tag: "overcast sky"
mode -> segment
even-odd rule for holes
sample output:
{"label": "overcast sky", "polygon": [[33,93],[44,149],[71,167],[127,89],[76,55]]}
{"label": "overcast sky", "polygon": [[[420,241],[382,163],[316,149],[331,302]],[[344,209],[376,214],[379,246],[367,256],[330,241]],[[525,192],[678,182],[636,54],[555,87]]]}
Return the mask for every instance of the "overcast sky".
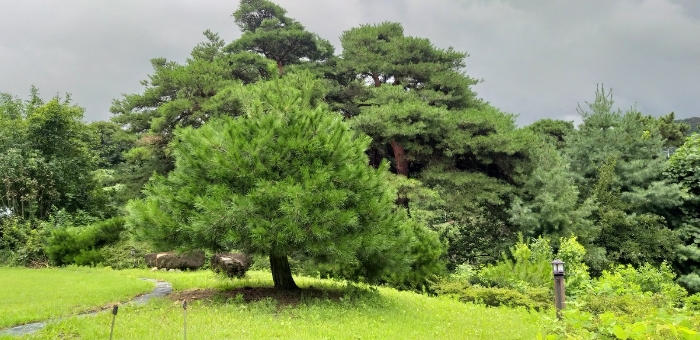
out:
{"label": "overcast sky", "polygon": [[[660,115],[674,111],[679,118],[700,116],[700,0],[559,0],[277,0],[279,4],[310,30],[331,41],[340,53],[338,38],[343,31],[361,24],[397,21],[403,24],[408,35],[427,37],[439,48],[453,47],[468,52],[467,74],[485,81],[474,88],[479,95],[504,111],[519,114],[518,123],[523,125],[545,117],[570,120],[577,119],[576,105],[593,99],[597,83],[613,88],[616,104],[624,108],[634,105],[645,114]],[[76,103],[86,108],[86,120],[108,120],[111,101],[125,93],[142,92],[139,82],[151,73],[150,59],[158,56],[183,62],[193,47],[204,39],[202,33],[206,28],[218,32],[228,43],[240,35],[231,15],[239,5],[237,0],[148,0],[95,1],[91,0],[34,1],[0,0],[0,91],[26,98],[32,84],[37,86],[44,97],[70,92]]]}

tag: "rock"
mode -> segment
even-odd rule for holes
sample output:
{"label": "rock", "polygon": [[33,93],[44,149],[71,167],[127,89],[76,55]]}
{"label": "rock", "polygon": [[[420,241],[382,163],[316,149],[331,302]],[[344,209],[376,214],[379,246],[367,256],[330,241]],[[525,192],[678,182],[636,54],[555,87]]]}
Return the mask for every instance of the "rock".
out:
{"label": "rock", "polygon": [[153,267],[152,266],[151,271],[156,271],[159,269],[157,267]]}
{"label": "rock", "polygon": [[205,260],[205,256],[203,251],[192,251],[187,253],[177,254],[174,252],[150,253],[145,255],[144,257],[147,266],[162,269],[178,269],[183,270],[190,269],[192,270],[201,268],[204,264]]}
{"label": "rock", "polygon": [[155,264],[155,260],[158,253],[149,253],[144,255],[144,259],[147,267],[157,268],[157,266]]}
{"label": "rock", "polygon": [[224,272],[229,277],[236,277],[240,278],[244,276],[252,263],[252,258],[248,255],[241,253],[219,253],[212,256],[211,263],[211,269],[216,273]]}

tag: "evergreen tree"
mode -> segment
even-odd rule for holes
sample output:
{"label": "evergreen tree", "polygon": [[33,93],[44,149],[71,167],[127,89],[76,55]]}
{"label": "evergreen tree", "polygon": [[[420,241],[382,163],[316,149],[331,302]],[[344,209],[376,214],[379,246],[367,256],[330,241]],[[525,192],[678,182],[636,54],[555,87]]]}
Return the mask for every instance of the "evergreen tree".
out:
{"label": "evergreen tree", "polygon": [[578,107],[584,122],[576,131],[567,137],[565,153],[569,161],[583,199],[591,198],[595,200],[597,208],[592,215],[600,234],[590,241],[581,240],[589,249],[589,262],[593,270],[601,271],[608,261],[640,265],[645,262],[659,263],[665,260],[672,260],[674,256],[673,248],[680,242],[671,230],[676,227],[673,223],[672,211],[682,203],[680,185],[664,182],[665,157],[662,153],[664,140],[656,125],[643,117],[638,111],[632,109],[624,113],[620,110],[613,110],[612,90],[607,92],[601,87],[596,93],[596,100],[588,105],[590,112]]}
{"label": "evergreen tree", "polygon": [[[445,50],[434,47],[428,39],[404,36],[401,24],[385,22],[377,25],[364,25],[344,32],[340,39],[344,49],[338,66],[357,81],[348,83],[348,90],[364,86],[345,108],[358,106],[350,121],[354,128],[371,136],[373,141],[369,154],[371,163],[376,166],[384,158],[392,160],[393,171],[402,176],[420,180],[439,194],[444,205],[439,208],[443,212],[441,221],[435,220],[444,237],[450,244],[450,258],[453,265],[469,260],[485,251],[497,255],[505,241],[514,236],[514,230],[509,224],[506,208],[529,165],[528,146],[535,138],[531,132],[517,129],[512,115],[505,114],[478,99],[470,87],[478,82],[463,73],[465,53],[454,51],[451,47]],[[397,197],[397,203],[410,208],[409,194]]]}
{"label": "evergreen tree", "polygon": [[173,137],[174,130],[181,127],[199,127],[214,116],[221,115],[235,116],[242,113],[240,103],[227,101],[229,94],[222,90],[229,86],[254,83],[259,80],[269,78],[274,66],[264,57],[251,53],[228,54],[223,51],[225,43],[217,34],[207,30],[204,34],[207,40],[195,46],[185,64],[181,64],[161,58],[151,60],[155,73],[141,83],[146,87],[143,93],[125,95],[122,99],[114,101],[110,111],[115,115],[112,120],[123,127],[128,132],[138,137],[132,149],[124,154],[126,163],[122,167],[120,179],[127,187],[127,196],[136,197],[144,184],[153,173],[165,174],[173,168],[173,160],[167,148]]}
{"label": "evergreen tree", "polygon": [[576,236],[588,244],[600,233],[591,221],[591,214],[595,207],[594,200],[589,198],[579,203],[579,190],[567,163],[558,151],[550,144],[544,141],[532,161],[537,165],[525,182],[522,194],[515,198],[510,211],[512,223],[520,227],[521,231],[527,236],[535,238],[541,236],[545,236],[556,242],[562,238]]}
{"label": "evergreen tree", "polygon": [[686,191],[683,205],[676,211],[676,215],[679,219],[677,233],[684,242],[678,251],[678,261],[677,268],[681,274],[679,280],[692,292],[700,292],[700,135],[693,133],[686,141],[671,157],[668,161],[668,167],[666,174],[671,182],[681,184]]}
{"label": "evergreen tree", "polygon": [[144,237],[163,247],[201,247],[216,251],[236,249],[269,256],[275,287],[279,289],[296,289],[287,257],[296,254],[331,266],[335,275],[372,281],[415,281],[407,275],[418,273],[429,275],[422,268],[434,268],[441,251],[434,235],[412,224],[393,204],[393,193],[386,180],[386,165],[376,169],[369,167],[365,152],[370,140],[353,132],[340,116],[330,113],[324,105],[313,106],[314,89],[320,86],[307,74],[290,74],[280,79],[247,87],[246,115],[240,118],[220,117],[197,129],[189,128],[179,130],[173,146],[175,168],[167,177],[157,176],[147,186],[145,199],[130,202],[129,223]]}
{"label": "evergreen tree", "polygon": [[306,31],[303,25],[297,21],[286,16],[286,11],[278,5],[266,0],[241,0],[239,8],[233,15],[236,23],[243,33],[241,37],[226,47],[226,52],[237,53],[244,51],[256,53],[274,61],[278,68],[279,73],[283,74],[285,66],[302,62],[303,60],[314,61],[324,60],[331,57],[334,51],[333,46],[326,40],[319,38],[316,34]]}
{"label": "evergreen tree", "polygon": [[560,150],[564,148],[566,136],[574,131],[574,124],[570,121],[556,120],[545,118],[537,121],[526,127],[531,130],[536,134],[543,137],[548,142],[556,146]]}

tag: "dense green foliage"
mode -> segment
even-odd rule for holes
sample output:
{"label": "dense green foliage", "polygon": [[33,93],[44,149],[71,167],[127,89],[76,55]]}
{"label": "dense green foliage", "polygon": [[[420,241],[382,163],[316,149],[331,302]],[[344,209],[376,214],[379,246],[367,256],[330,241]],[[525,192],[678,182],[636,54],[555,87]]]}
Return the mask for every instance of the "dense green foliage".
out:
{"label": "dense green foliage", "polygon": [[[146,199],[129,204],[129,222],[143,237],[161,248],[183,247],[202,248],[218,251],[238,249],[252,253],[269,255],[276,286],[283,288],[293,287],[293,281],[286,286],[278,276],[285,274],[290,278],[289,265],[284,269],[275,262],[280,257],[285,264],[288,256],[296,255],[326,264],[333,264],[331,274],[347,277],[401,282],[418,259],[430,267],[441,255],[439,242],[432,240],[427,231],[416,234],[411,224],[393,205],[394,198],[385,178],[386,168],[372,169],[364,152],[370,140],[353,133],[341,117],[328,112],[324,105],[315,103],[314,92],[319,86],[309,74],[295,74],[241,89],[240,95],[250,101],[244,107],[246,115],[237,119],[225,118],[216,119],[200,128],[179,130],[172,149],[176,168],[166,177],[155,177],[146,189]],[[411,255],[411,249],[424,246],[428,249]]]}
{"label": "dense green foliage", "polygon": [[[293,273],[350,279],[451,296],[466,302],[547,310],[552,300],[550,262],[556,256],[567,264],[567,292],[571,298],[566,321],[550,331],[575,338],[664,336],[697,326],[696,310],[700,282],[700,136],[687,134],[697,127],[676,120],[673,113],[656,118],[635,110],[615,108],[611,89],[597,88],[591,101],[577,107],[582,124],[546,118],[524,127],[517,127],[514,116],[479,98],[474,88],[480,83],[467,74],[466,52],[434,46],[427,38],[407,36],[401,23],[364,24],[341,33],[341,51],[336,54],[330,43],[287,15],[285,9],[267,0],[242,0],[232,18],[243,34],[229,43],[208,29],[184,62],[152,58],[153,73],[141,83],[144,91],[114,100],[111,121],[84,123],[82,108],[59,96],[45,102],[33,87],[27,100],[0,93],[0,265],[105,265],[123,269],[137,265],[134,258],[152,250],[244,251],[269,260],[255,266],[271,270],[276,288],[295,288]],[[676,322],[667,315],[682,314]]]}
{"label": "dense green foliage", "polygon": [[700,162],[700,135],[694,133],[669,159],[666,174],[671,182],[679,184],[684,188],[684,203],[675,211],[679,226],[677,231],[683,243],[678,252],[679,262],[678,269],[683,276],[679,280],[693,291],[700,291]]}
{"label": "dense green foliage", "polygon": [[46,248],[46,252],[50,260],[57,265],[66,265],[70,264],[83,265],[92,265],[105,262],[105,258],[100,249],[106,246],[111,245],[119,241],[121,234],[125,229],[123,218],[112,218],[84,227],[67,227],[53,230],[48,240]]}
{"label": "dense green foliage", "polygon": [[92,135],[86,125],[82,122],[83,114],[82,108],[72,105],[69,98],[62,101],[58,96],[45,103],[40,97],[37,90],[33,88],[29,99],[24,101],[6,94],[0,95],[0,182],[0,207],[24,219],[46,219],[55,208],[64,209],[70,212],[92,209],[100,211],[92,191],[97,187],[91,172],[97,168],[95,155],[90,149]]}

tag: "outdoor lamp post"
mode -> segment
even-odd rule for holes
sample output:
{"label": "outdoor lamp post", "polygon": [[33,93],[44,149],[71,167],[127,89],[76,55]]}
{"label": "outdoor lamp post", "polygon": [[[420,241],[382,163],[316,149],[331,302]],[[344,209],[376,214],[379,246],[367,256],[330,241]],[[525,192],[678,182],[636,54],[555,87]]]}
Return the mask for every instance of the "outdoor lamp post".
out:
{"label": "outdoor lamp post", "polygon": [[136,253],[136,249],[133,247],[131,247],[130,253],[132,258],[133,264],[134,269],[136,266],[136,256],[135,258]]}
{"label": "outdoor lamp post", "polygon": [[552,271],[554,279],[555,305],[557,313],[557,317],[561,320],[562,316],[560,311],[565,308],[565,292],[564,277],[565,273],[564,268],[564,262],[557,259],[551,262],[552,266]]}

